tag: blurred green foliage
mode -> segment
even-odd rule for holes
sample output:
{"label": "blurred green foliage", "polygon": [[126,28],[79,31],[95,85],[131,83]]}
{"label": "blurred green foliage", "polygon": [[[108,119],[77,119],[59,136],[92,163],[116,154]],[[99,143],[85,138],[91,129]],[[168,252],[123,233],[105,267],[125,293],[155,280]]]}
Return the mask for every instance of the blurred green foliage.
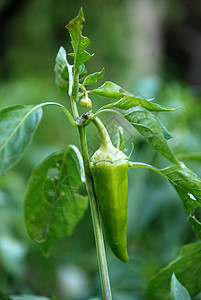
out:
{"label": "blurred green foliage", "polygon": [[[161,73],[143,77],[134,82],[135,70],[130,70],[134,78],[126,78],[131,62],[127,50],[130,46],[131,37],[135,34],[136,28],[131,28],[128,13],[131,1],[110,0],[85,1],[61,0],[27,1],[1,0],[0,5],[1,26],[0,33],[0,108],[17,103],[30,104],[45,101],[57,101],[70,107],[66,95],[59,94],[54,83],[54,67],[56,54],[61,44],[69,50],[71,46],[65,26],[77,13],[80,7],[83,6],[86,20],[84,31],[91,40],[90,53],[96,52],[96,56],[89,61],[87,68],[90,73],[106,68],[104,80],[111,80],[131,91],[149,98],[155,97],[159,104],[180,108],[174,112],[162,114],[163,121],[173,136],[169,143],[177,154],[196,152],[201,152],[200,140],[201,124],[200,120],[201,110],[199,93],[200,77],[196,76],[196,89],[189,87],[184,83],[180,83],[180,79],[192,78],[192,73],[184,73],[186,53],[183,57],[177,42],[167,46],[164,50]],[[33,294],[46,296],[61,300],[85,300],[101,294],[92,225],[89,210],[76,228],[73,236],[62,240],[54,249],[49,259],[43,257],[39,249],[28,237],[25,231],[23,216],[23,202],[27,181],[31,173],[32,168],[49,154],[62,149],[68,144],[74,144],[79,147],[78,138],[63,113],[51,108],[45,108],[43,120],[35,136],[34,141],[22,161],[5,176],[0,178],[0,292],[8,294]],[[107,254],[112,288],[115,300],[144,300],[145,290],[149,279],[178,255],[181,246],[197,240],[189,225],[178,197],[172,187],[158,175],[148,170],[129,170],[129,195],[128,250],[131,258],[127,264],[123,264],[116,259],[107,247]],[[166,42],[173,41],[176,36],[171,36],[173,26],[199,30],[196,24],[196,11],[200,12],[200,3],[189,4],[192,16],[188,16],[188,3],[177,0],[174,5],[169,0],[166,9],[164,38]],[[129,138],[129,142],[133,141],[135,146],[132,160],[147,162],[159,167],[165,167],[168,162],[157,155],[134,131]],[[200,161],[187,159],[185,163],[201,176]],[[95,110],[99,105],[106,104],[106,100],[93,96]],[[89,137],[93,138],[96,133],[93,127],[87,129]],[[109,124],[112,115],[104,115],[103,120]],[[175,13],[175,6],[180,8],[178,14]],[[93,147],[98,146],[95,140]]]}

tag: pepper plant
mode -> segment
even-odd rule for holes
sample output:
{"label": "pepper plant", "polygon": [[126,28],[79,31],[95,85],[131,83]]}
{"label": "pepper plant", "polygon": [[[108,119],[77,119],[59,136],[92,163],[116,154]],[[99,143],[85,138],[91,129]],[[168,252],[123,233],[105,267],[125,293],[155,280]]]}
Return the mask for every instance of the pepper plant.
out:
{"label": "pepper plant", "polygon": [[[80,9],[78,16],[69,22],[67,26],[71,39],[73,52],[67,55],[73,57],[73,64],[69,64],[65,49],[61,46],[57,55],[55,67],[56,83],[59,89],[66,92],[72,108],[71,113],[63,104],[52,102],[47,102],[30,105],[13,105],[0,110],[0,175],[3,175],[21,159],[30,143],[42,117],[44,107],[51,105],[61,109],[65,114],[69,123],[79,133],[80,143],[80,152],[75,145],[68,145],[64,150],[52,154],[35,167],[29,180],[24,205],[24,213],[26,228],[31,239],[37,243],[44,255],[49,255],[53,245],[63,237],[71,235],[74,228],[87,210],[89,201],[93,224],[102,289],[103,299],[112,299],[102,228],[106,241],[117,258],[124,262],[128,261],[126,229],[127,231],[128,189],[127,170],[135,168],[148,168],[158,173],[169,181],[179,195],[191,226],[199,238],[201,238],[201,224],[195,217],[195,209],[201,206],[201,179],[181,162],[177,158],[166,142],[171,136],[158,117],[158,113],[174,111],[174,109],[160,105],[152,101],[140,98],[126,91],[115,83],[108,81],[94,89],[87,88],[104,76],[104,70],[87,75],[85,64],[92,56],[86,50],[90,43],[88,38],[81,35],[84,21],[83,9]],[[194,272],[194,265],[200,261],[201,255],[201,243],[186,246],[177,260],[164,269],[150,281],[146,294],[147,299],[190,299],[189,293],[193,296],[201,291],[200,267]],[[109,135],[99,116],[109,113],[117,114],[131,124],[153,149],[168,160],[171,164],[162,169],[140,162],[133,162],[123,153],[124,139],[122,131],[118,128],[118,143],[113,146]],[[86,129],[90,125],[95,124],[100,140],[100,147],[90,158],[88,152]],[[92,94],[109,99],[109,103],[93,111]],[[84,184],[86,188],[86,194],[81,191]],[[193,272],[192,277],[189,281],[189,274]],[[188,289],[188,293],[184,286]]]}

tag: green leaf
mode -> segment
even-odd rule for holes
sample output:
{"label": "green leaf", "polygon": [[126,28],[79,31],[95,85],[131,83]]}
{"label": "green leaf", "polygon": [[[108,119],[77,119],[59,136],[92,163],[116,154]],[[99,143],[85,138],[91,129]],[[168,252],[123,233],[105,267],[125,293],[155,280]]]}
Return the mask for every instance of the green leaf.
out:
{"label": "green leaf", "polygon": [[145,99],[137,97],[126,91],[116,84],[112,82],[108,81],[107,81],[100,87],[96,89],[89,91],[91,93],[97,94],[97,95],[105,97],[114,99],[118,99],[119,101],[103,106],[101,109],[112,107],[124,110],[127,110],[133,107],[140,106],[145,108],[150,111],[170,111],[174,110],[174,109],[157,104]]}
{"label": "green leaf", "polygon": [[92,84],[96,83],[98,79],[102,78],[104,74],[104,70],[105,72],[104,67],[100,72],[96,72],[92,74],[90,74],[87,76],[86,77],[83,82],[82,84],[83,86]]}
{"label": "green leaf", "polygon": [[33,170],[31,177],[28,184],[28,189],[25,198],[24,211],[26,227],[29,235],[34,241],[38,243],[42,251],[46,255],[48,255],[53,245],[63,237],[71,235],[75,226],[83,216],[88,206],[88,198],[80,193],[80,189],[83,184],[83,167],[82,162],[80,165],[81,156],[78,149],[74,146],[69,146],[65,152],[65,153],[52,154]]}
{"label": "green leaf", "polygon": [[199,238],[201,239],[201,225],[200,221],[196,219],[195,213],[197,208],[201,206],[201,179],[193,172],[189,169],[184,166],[170,166],[162,170],[160,170],[161,174],[165,175],[165,176],[173,186],[178,194],[182,202],[184,208],[189,218],[189,221],[192,226],[193,229]]}
{"label": "green leaf", "polygon": [[161,172],[161,173],[165,175],[165,176],[173,186],[179,195],[182,200],[184,208],[188,215],[194,214],[195,210],[198,206],[201,206],[201,179],[192,171],[186,167],[182,165],[183,166],[177,166],[173,165],[159,171]]}
{"label": "green leaf", "polygon": [[163,133],[164,138],[167,140],[171,139],[172,137],[172,136],[164,125],[160,120],[160,119],[156,117],[156,119]]}
{"label": "green leaf", "polygon": [[83,22],[85,21],[83,11],[83,9],[81,8],[77,17],[70,21],[66,27],[68,30],[71,37],[71,40],[74,51],[74,66],[76,69],[78,68],[84,63],[92,57],[92,55],[88,53],[85,49],[89,46],[90,42],[88,38],[83,36],[82,34]]}
{"label": "green leaf", "polygon": [[68,110],[62,105],[58,103],[54,102],[46,102],[33,105],[16,105],[4,108],[0,110],[0,176],[3,175],[20,160],[29,145],[42,117],[42,107],[44,106],[51,105],[59,107],[66,115],[73,126],[80,126],[73,118]]}
{"label": "green leaf", "polygon": [[[63,162],[60,166],[58,162],[58,168],[52,168],[48,170],[48,175],[44,183],[43,188],[43,194],[46,201],[54,207],[65,207],[69,205],[73,201],[75,201],[77,192],[85,180],[84,175],[84,170],[82,158],[80,153],[78,149],[74,146],[69,146],[67,150],[64,155]],[[70,171],[74,169],[74,172]],[[64,162],[67,161],[67,163]],[[67,173],[66,171],[67,168]]]}
{"label": "green leaf", "polygon": [[116,102],[103,106],[103,108],[111,107],[120,109],[125,110],[127,110],[133,107],[139,106],[145,108],[150,111],[156,111],[160,112],[165,111],[172,111],[176,109],[174,109],[157,104],[148,100],[131,95],[125,96],[122,93],[122,96],[120,100]]}
{"label": "green leaf", "polygon": [[127,111],[121,112],[116,110],[112,108],[106,108],[98,110],[90,119],[93,119],[101,114],[105,112],[112,112],[118,114],[122,116],[130,122],[138,131],[143,137],[154,149],[165,157],[172,162],[176,164],[179,164],[177,157],[173,154],[167,143],[164,139],[169,139],[172,137],[168,131],[158,118],[152,113],[142,107],[133,107]]}
{"label": "green leaf", "polygon": [[164,138],[164,130],[162,130],[161,125],[158,121],[157,117],[147,110],[141,107],[136,107],[130,109],[124,113],[123,114],[124,118],[128,120],[138,131],[143,137],[154,149],[165,157],[172,162],[176,164],[178,164],[178,160],[172,152]]}
{"label": "green leaf", "polygon": [[200,277],[201,269],[201,263],[200,265],[201,257],[201,242],[196,244],[191,244],[184,247],[182,249],[179,257],[165,268],[163,269],[156,275],[151,279],[148,285],[146,293],[146,300],[169,300],[170,298],[169,291],[170,293],[170,285],[172,274],[175,273],[179,281],[182,285],[186,287],[192,297],[197,295],[201,290],[201,275]]}
{"label": "green leaf", "polygon": [[33,136],[38,126],[42,116],[42,109],[40,108],[34,109],[35,105],[30,105],[26,106],[22,105],[16,105],[7,107],[0,110],[0,176],[3,175],[20,160],[22,156],[31,142]]}
{"label": "green leaf", "polygon": [[55,80],[56,84],[61,91],[66,91],[68,88],[68,84],[67,79],[69,78],[68,74],[67,61],[66,56],[66,52],[64,48],[62,47],[61,46],[56,57],[56,61],[54,69],[55,73]]}
{"label": "green leaf", "polygon": [[171,281],[171,300],[191,300],[190,296],[188,292],[182,284],[181,286],[181,284],[177,279],[174,273],[173,273]]}
{"label": "green leaf", "polygon": [[97,95],[109,98],[116,99],[121,99],[123,96],[128,95],[132,96],[133,95],[127,92],[119,86],[116,84],[112,82],[108,81],[106,81],[103,85],[96,89],[95,89],[88,91],[90,93],[97,94]]}
{"label": "green leaf", "polygon": [[55,75],[55,79],[57,87],[58,87],[61,92],[69,90],[68,91],[71,96],[73,79],[72,70],[73,66],[68,63],[66,56],[66,52],[64,48],[62,47],[60,47],[56,59],[55,68],[54,66]]}
{"label": "green leaf", "polygon": [[174,188],[178,194],[181,200],[189,221],[194,231],[197,235],[200,240],[201,238],[201,223],[196,217],[196,209],[201,207],[201,179],[192,171],[186,167],[180,161],[180,165],[173,165],[161,170],[150,165],[142,163],[137,163],[129,162],[129,168],[134,168],[141,167],[150,169],[158,173],[168,180]]}

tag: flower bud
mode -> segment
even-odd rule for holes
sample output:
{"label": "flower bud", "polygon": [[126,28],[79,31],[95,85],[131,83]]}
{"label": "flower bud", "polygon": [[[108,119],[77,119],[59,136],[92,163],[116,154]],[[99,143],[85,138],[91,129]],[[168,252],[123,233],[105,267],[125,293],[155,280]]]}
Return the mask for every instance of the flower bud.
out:
{"label": "flower bud", "polygon": [[92,106],[91,99],[87,96],[84,95],[82,99],[80,101],[81,106],[85,108],[91,108]]}

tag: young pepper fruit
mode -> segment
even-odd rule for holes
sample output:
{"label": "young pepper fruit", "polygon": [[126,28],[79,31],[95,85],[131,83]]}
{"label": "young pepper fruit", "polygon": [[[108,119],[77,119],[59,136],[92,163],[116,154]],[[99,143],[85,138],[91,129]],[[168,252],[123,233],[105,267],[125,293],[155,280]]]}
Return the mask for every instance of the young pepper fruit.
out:
{"label": "young pepper fruit", "polygon": [[101,142],[100,148],[94,153],[90,160],[90,169],[93,179],[94,186],[101,216],[106,239],[111,249],[118,259],[124,262],[128,261],[129,258],[127,252],[127,220],[128,198],[128,179],[127,175],[128,165],[128,158],[123,152],[113,146],[109,137],[108,133],[100,120],[96,117],[93,121],[99,131]]}

